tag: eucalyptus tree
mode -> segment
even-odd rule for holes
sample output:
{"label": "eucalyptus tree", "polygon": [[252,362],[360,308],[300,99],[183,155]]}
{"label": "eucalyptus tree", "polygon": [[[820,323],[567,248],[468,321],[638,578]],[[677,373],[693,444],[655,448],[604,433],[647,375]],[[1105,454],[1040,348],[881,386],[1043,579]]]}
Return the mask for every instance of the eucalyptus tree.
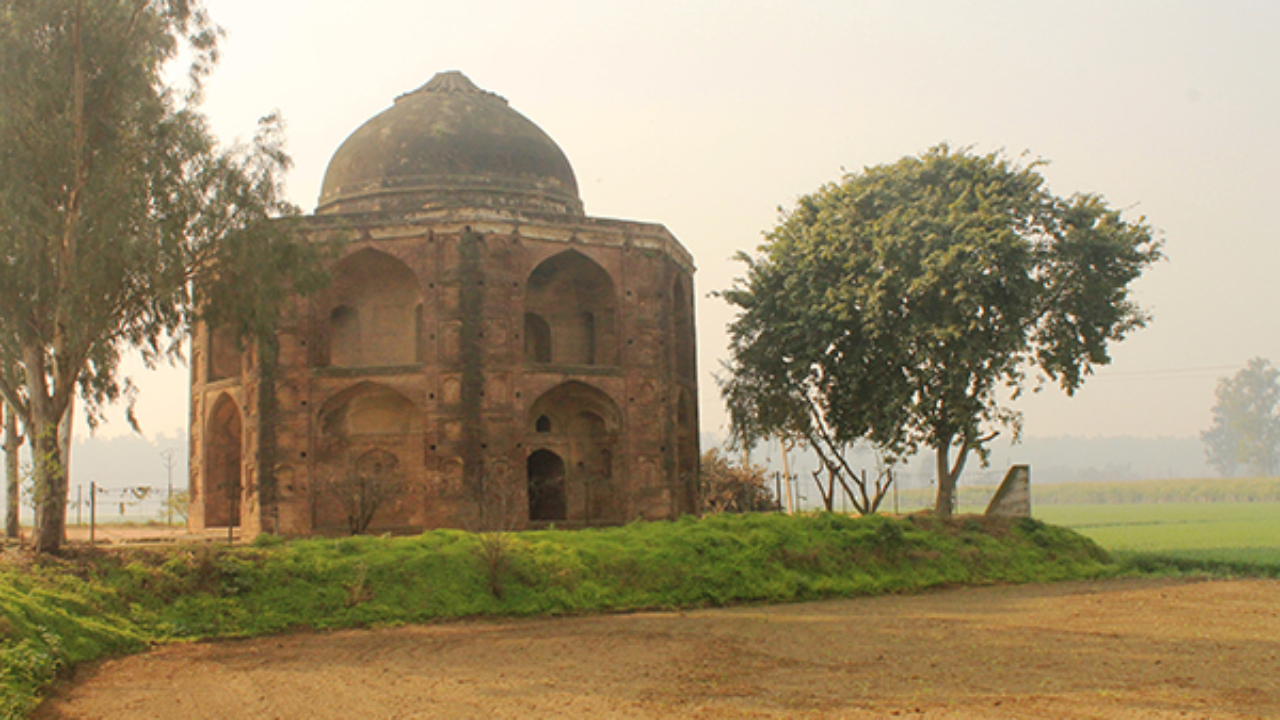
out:
{"label": "eucalyptus tree", "polygon": [[941,145],[917,156],[854,173],[803,198],[768,235],[757,257],[742,256],[748,273],[720,295],[739,311],[730,326],[731,348],[721,389],[729,407],[734,436],[748,443],[775,434],[813,446],[832,477],[853,479],[843,456],[853,442],[868,441],[891,460],[925,448],[935,452],[938,514],[952,513],[957,480],[972,453],[985,459],[987,443],[1004,427],[1020,433],[1022,416],[1007,402],[1030,383],[1054,382],[1071,395],[1097,366],[1109,363],[1108,346],[1146,324],[1148,317],[1131,297],[1130,284],[1161,255],[1158,241],[1144,221],[1129,222],[1094,194],[1060,198],[1048,191],[1036,163],[1022,167],[996,154],[978,155]]}
{"label": "eucalyptus tree", "polygon": [[[123,350],[139,347],[148,363],[177,354],[185,329],[208,307],[245,336],[269,326],[281,303],[283,275],[306,253],[290,239],[289,223],[270,220],[297,214],[281,195],[280,176],[288,167],[278,120],[267,118],[251,145],[221,149],[198,108],[201,85],[217,59],[220,34],[197,0],[0,0],[0,359],[17,367],[16,374],[0,373],[0,392],[18,413],[33,445],[37,516],[36,549],[56,552],[64,541],[67,479],[57,439],[59,426],[75,394],[83,398],[90,425],[98,421],[103,404],[133,395],[134,387],[118,370]],[[174,83],[165,72],[181,55],[191,60],[188,74]]]}

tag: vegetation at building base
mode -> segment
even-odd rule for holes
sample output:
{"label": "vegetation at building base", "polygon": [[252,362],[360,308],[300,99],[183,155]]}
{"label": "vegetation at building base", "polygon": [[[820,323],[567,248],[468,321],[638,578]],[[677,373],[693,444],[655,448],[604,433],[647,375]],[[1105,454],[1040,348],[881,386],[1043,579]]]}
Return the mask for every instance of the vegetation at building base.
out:
{"label": "vegetation at building base", "polygon": [[1047,581],[1110,576],[1120,570],[1095,543],[1071,531],[1030,520],[1014,521],[969,516],[946,521],[930,516],[852,518],[841,515],[722,514],[704,518],[578,531],[552,530],[491,535],[439,530],[412,537],[355,537],[285,542],[267,535],[250,547],[229,548],[212,545],[82,551],[63,560],[11,558],[0,566],[0,717],[20,717],[34,705],[39,689],[65,669],[95,657],[138,650],[152,643],[261,635],[302,627],[318,629],[425,622],[473,616],[523,616],[773,602],[919,591],[944,585]]}
{"label": "vegetation at building base", "polygon": [[733,513],[774,511],[780,509],[780,502],[774,496],[765,467],[750,464],[746,462],[734,463],[716,447],[704,452],[700,460],[699,482],[701,486],[699,495],[702,513]]}

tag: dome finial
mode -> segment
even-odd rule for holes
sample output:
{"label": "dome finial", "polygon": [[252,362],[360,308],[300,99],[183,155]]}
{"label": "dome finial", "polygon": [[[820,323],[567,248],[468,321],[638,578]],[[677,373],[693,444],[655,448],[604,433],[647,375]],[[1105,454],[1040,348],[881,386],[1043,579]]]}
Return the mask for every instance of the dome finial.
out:
{"label": "dome finial", "polygon": [[478,87],[460,71],[452,70],[437,73],[431,80],[417,89],[396,98],[397,102],[404,97],[421,93],[467,94],[477,94],[490,96],[506,102],[504,98]]}

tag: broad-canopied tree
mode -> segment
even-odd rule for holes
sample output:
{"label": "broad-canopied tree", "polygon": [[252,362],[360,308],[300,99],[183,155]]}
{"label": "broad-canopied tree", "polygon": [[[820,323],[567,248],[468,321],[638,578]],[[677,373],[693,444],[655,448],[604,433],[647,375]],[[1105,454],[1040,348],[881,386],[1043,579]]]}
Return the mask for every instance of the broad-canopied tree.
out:
{"label": "broad-canopied tree", "polygon": [[1259,476],[1273,477],[1280,463],[1280,372],[1265,358],[1252,358],[1246,366],[1231,377],[1220,380],[1215,391],[1212,426],[1201,434],[1208,460],[1223,476],[1234,476],[1242,469]]}
{"label": "broad-canopied tree", "polygon": [[[244,336],[269,327],[284,295],[280,279],[308,253],[290,240],[288,224],[269,220],[297,213],[280,195],[280,178],[287,165],[277,121],[269,120],[249,147],[219,148],[197,106],[201,82],[217,58],[219,32],[196,0],[0,0],[0,360],[18,369],[0,374],[0,391],[20,416],[33,443],[38,551],[57,551],[64,539],[67,476],[56,437],[73,395],[80,394],[92,425],[103,404],[133,393],[118,371],[122,350],[137,346],[151,362],[176,351],[182,334],[203,308],[212,308]],[[193,61],[181,90],[166,83],[165,66],[183,53]]]}
{"label": "broad-canopied tree", "polygon": [[1096,195],[1054,196],[1046,187],[1037,163],[1022,167],[997,154],[977,155],[942,145],[919,156],[854,173],[803,198],[768,235],[758,257],[743,256],[748,274],[721,295],[739,311],[730,327],[731,353],[721,384],[737,439],[749,443],[774,434],[801,441],[815,449],[832,477],[851,477],[844,455],[855,441],[869,441],[892,460],[928,447],[936,453],[938,514],[952,513],[956,483],[971,453],[980,453],[1002,426],[1020,433],[1021,417],[1002,397],[1003,386],[1015,397],[1027,382],[1055,382],[1070,395],[1098,365],[1109,363],[1108,346],[1144,325],[1148,318],[1131,297],[1130,284],[1160,256],[1159,244],[1143,221],[1128,222]]}

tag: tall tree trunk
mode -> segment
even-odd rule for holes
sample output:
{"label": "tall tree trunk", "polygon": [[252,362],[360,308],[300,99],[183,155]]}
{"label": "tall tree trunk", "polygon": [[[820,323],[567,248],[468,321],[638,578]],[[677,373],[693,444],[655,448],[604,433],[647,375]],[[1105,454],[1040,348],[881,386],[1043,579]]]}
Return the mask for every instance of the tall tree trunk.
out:
{"label": "tall tree trunk", "polygon": [[20,535],[20,481],[18,452],[21,441],[17,431],[17,414],[13,408],[6,404],[4,408],[4,437],[5,469],[7,492],[6,525],[6,537],[17,539]]}
{"label": "tall tree trunk", "polygon": [[953,513],[955,495],[954,478],[950,471],[949,452],[951,443],[947,442],[941,444],[936,450],[936,461],[937,495],[935,505],[935,512],[940,518],[949,519]]}
{"label": "tall tree trunk", "polygon": [[964,468],[971,446],[968,442],[963,443],[958,450],[954,465],[950,461],[950,452],[952,444],[952,438],[948,438],[946,442],[940,444],[936,451],[936,462],[938,490],[935,508],[935,512],[940,518],[948,519],[952,517],[956,503],[956,487],[958,479]]}
{"label": "tall tree trunk", "polygon": [[60,551],[65,539],[67,492],[67,480],[59,439],[59,418],[56,414],[52,417],[33,406],[32,419],[33,464],[35,469],[37,510],[34,550],[43,553],[56,553]]}

